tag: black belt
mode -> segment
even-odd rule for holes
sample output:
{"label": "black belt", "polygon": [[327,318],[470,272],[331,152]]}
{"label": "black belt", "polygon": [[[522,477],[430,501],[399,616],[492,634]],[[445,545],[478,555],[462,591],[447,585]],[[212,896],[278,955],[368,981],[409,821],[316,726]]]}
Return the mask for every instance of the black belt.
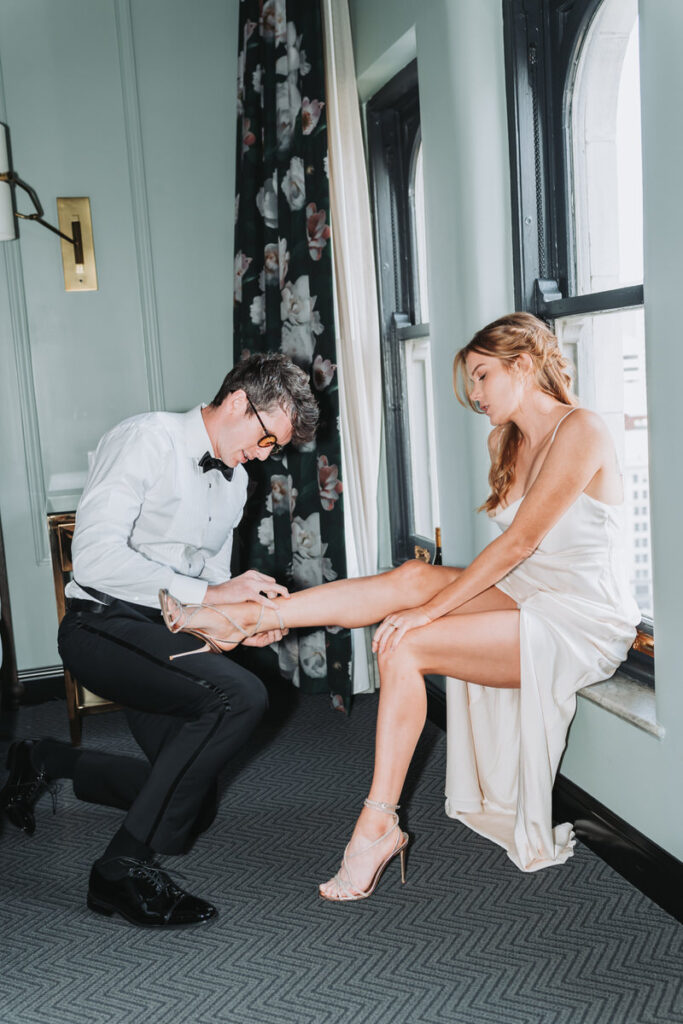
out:
{"label": "black belt", "polygon": [[79,588],[104,605],[111,605],[116,599],[110,595],[99,591],[94,588],[88,587],[81,584],[74,580]]}
{"label": "black belt", "polygon": [[69,612],[87,612],[91,614],[103,614],[108,610],[109,606],[104,604],[77,598],[66,598],[66,610]]}
{"label": "black belt", "polygon": [[86,612],[93,614],[103,614],[111,608],[117,607],[135,611],[147,618],[154,620],[161,618],[161,609],[138,604],[120,599],[78,583],[79,588],[92,596],[96,600],[90,601],[78,598],[68,598],[66,602],[67,611]]}

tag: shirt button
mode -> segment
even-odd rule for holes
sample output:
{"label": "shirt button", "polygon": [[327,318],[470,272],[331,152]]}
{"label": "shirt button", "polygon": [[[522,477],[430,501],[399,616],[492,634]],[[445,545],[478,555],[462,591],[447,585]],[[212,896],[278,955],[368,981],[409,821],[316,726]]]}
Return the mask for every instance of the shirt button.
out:
{"label": "shirt button", "polygon": [[209,522],[213,521],[212,520],[212,518],[210,515],[208,518]]}

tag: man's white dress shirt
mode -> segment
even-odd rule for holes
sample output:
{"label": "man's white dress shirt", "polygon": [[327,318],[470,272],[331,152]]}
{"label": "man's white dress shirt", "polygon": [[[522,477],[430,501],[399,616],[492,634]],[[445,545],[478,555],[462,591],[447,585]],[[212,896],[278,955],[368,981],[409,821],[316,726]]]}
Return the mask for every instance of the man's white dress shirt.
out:
{"label": "man's white dress shirt", "polygon": [[201,603],[209,584],[219,584],[229,580],[233,530],[240,521],[246,497],[248,478],[244,466],[236,466],[230,482],[216,469],[204,473],[197,463],[205,452],[214,454],[199,406],[184,414],[157,412],[138,415],[119,424],[103,437],[97,448],[78,507],[72,547],[73,579],[66,588],[67,597],[92,600],[79,583],[120,599],[158,608],[158,590],[164,587],[182,602]]}

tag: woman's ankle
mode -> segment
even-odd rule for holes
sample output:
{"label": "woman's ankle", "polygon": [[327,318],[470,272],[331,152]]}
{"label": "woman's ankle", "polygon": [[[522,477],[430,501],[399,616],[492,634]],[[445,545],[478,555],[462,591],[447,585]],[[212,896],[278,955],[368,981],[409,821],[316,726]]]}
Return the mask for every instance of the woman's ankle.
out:
{"label": "woman's ankle", "polygon": [[238,621],[246,627],[248,631],[252,631],[259,625],[259,621],[263,619],[263,611],[262,606],[253,601],[246,601],[243,607],[244,620],[240,614]]}
{"label": "woman's ankle", "polygon": [[372,808],[364,807],[360,815],[353,833],[366,839],[375,840],[388,832],[394,826],[394,820],[392,816]]}
{"label": "woman's ankle", "polygon": [[258,632],[268,632],[281,629],[285,623],[279,606],[277,609],[266,606],[261,607],[254,604],[252,606],[254,610],[252,614],[253,619],[252,628],[258,624]]}

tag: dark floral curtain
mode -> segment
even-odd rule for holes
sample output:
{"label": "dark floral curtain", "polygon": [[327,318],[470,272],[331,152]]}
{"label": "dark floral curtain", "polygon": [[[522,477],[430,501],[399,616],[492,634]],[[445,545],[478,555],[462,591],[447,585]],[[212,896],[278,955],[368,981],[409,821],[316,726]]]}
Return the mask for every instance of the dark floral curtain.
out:
{"label": "dark floral curtain", "polygon": [[[297,590],[346,576],[342,498],[341,451],[330,240],[326,118],[321,11],[317,0],[241,0],[239,34],[234,317],[235,360],[255,351],[282,351],[309,373],[322,415],[316,441],[249,467],[255,486],[241,531],[245,562]],[[280,672],[309,692],[331,692],[336,707],[348,707],[351,691],[351,634],[332,625],[326,629],[293,631],[276,647]]]}

